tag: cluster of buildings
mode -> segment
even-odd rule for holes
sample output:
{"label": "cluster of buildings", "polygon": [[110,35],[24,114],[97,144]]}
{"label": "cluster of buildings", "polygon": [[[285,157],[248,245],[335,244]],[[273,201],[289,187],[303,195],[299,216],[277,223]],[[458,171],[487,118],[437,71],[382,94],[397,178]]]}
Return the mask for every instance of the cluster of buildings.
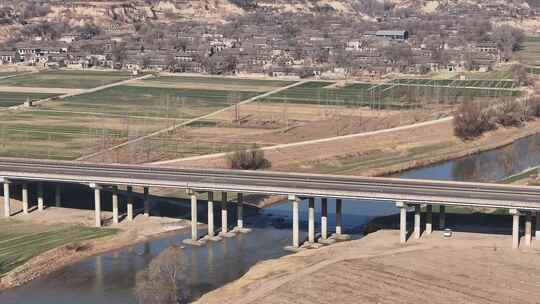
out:
{"label": "cluster of buildings", "polygon": [[397,17],[382,17],[370,22],[336,16],[321,17],[266,13],[238,19],[224,24],[181,22],[174,24],[150,24],[137,27],[133,25],[110,25],[93,38],[76,32],[66,33],[55,41],[45,40],[41,37],[33,37],[27,41],[5,46],[0,50],[0,64],[35,65],[45,67],[76,67],[80,68],[101,67],[134,70],[166,70],[178,72],[210,73],[215,74],[255,73],[277,76],[317,76],[326,74],[377,77],[390,73],[406,73],[419,74],[436,71],[488,70],[496,64],[509,58],[508,50],[489,35],[489,31],[484,35],[471,36],[479,18],[462,12],[449,11],[443,15],[425,19],[414,14]]}

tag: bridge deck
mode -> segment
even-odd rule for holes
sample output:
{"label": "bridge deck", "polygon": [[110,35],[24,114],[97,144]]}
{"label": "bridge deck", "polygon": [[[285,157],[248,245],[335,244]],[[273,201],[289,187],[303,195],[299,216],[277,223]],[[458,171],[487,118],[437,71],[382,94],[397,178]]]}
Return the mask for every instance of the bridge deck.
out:
{"label": "bridge deck", "polygon": [[213,169],[173,168],[132,165],[106,164],[95,164],[72,162],[29,160],[0,158],[0,176],[6,179],[112,185],[122,185],[185,188],[203,191],[223,191],[268,194],[294,194],[298,196],[343,198],[363,200],[403,201],[421,203],[491,207],[511,208],[530,210],[540,210],[540,187],[477,183],[401,179],[290,173],[263,171],[248,171]]}

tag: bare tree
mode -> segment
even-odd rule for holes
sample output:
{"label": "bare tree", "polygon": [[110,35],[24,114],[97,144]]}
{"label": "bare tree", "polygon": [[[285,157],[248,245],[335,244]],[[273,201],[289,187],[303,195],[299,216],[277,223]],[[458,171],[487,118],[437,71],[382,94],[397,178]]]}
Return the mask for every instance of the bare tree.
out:
{"label": "bare tree", "polygon": [[135,293],[140,303],[168,304],[179,303],[187,303],[189,296],[187,285],[188,282],[186,272],[186,267],[183,262],[184,258],[183,250],[178,246],[171,246],[152,260],[147,269],[137,273],[136,280]]}

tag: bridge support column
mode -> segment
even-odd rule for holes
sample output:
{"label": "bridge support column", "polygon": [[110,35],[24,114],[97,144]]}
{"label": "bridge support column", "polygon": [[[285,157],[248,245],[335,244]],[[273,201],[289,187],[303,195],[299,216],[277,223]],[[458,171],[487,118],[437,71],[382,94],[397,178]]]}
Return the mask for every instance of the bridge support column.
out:
{"label": "bridge support column", "polygon": [[243,195],[242,193],[238,193],[237,196],[237,229],[243,229]]}
{"label": "bridge support column", "polygon": [[342,233],[342,199],[336,199],[336,220],[335,218],[336,224],[336,231],[334,235],[332,236],[334,240],[338,241],[339,240],[341,241],[350,239],[350,236]]}
{"label": "bridge support column", "polygon": [[22,186],[22,202],[23,212],[24,214],[28,214],[29,212],[29,202],[28,189],[28,185],[27,183],[23,183]]}
{"label": "bridge support column", "polygon": [[315,243],[315,199],[313,198],[309,198],[308,215],[308,242],[312,244]]}
{"label": "bridge support column", "polygon": [[197,201],[197,195],[195,191],[189,189],[187,192],[190,197],[191,201],[191,239],[185,239],[183,242],[186,244],[192,245],[199,246],[203,244],[203,242],[198,240],[198,228],[197,230],[198,222]]}
{"label": "bridge support column", "polygon": [[243,213],[244,202],[243,193],[238,193],[237,196],[237,225],[234,230],[236,232],[243,233],[247,233],[251,231],[250,229],[244,228]]}
{"label": "bridge support column", "polygon": [[426,207],[426,223],[425,230],[427,235],[431,234],[433,230],[433,222],[432,209],[432,205],[428,204]]}
{"label": "bridge support column", "polygon": [[37,196],[38,211],[43,211],[44,209],[44,195],[43,186],[43,182],[38,182],[37,189],[38,187],[38,198]]}
{"label": "bridge support column", "polygon": [[407,240],[407,205],[403,202],[396,202],[396,208],[397,206],[400,210],[400,243],[404,244]]}
{"label": "bridge support column", "polygon": [[536,216],[535,229],[535,240],[540,240],[540,212],[536,212]]}
{"label": "bridge support column", "polygon": [[57,207],[61,207],[61,186],[60,184],[56,184],[55,187],[55,206]]}
{"label": "bridge support column", "polygon": [[439,208],[439,228],[440,230],[444,230],[445,228],[445,207],[444,205],[440,205]]}
{"label": "bridge support column", "polygon": [[10,181],[6,179],[4,179],[3,184],[4,205],[4,217],[10,217],[11,215],[11,211],[10,192]]}
{"label": "bridge support column", "polygon": [[214,193],[210,191],[211,192],[208,192],[207,210],[208,228],[208,234],[205,238],[212,241],[217,241],[221,240],[221,238],[215,235],[214,222]]}
{"label": "bridge support column", "polygon": [[336,210],[335,217],[336,215],[335,222],[336,222],[335,235],[337,237],[341,236],[342,232],[342,200],[340,199],[336,199]]}
{"label": "bridge support column", "polygon": [[300,245],[299,242],[299,199],[294,195],[290,194],[289,196],[288,194],[288,201],[291,203],[292,207],[292,246],[288,246],[284,248],[287,250],[294,251],[298,250]]}
{"label": "bridge support column", "polygon": [[208,212],[207,216],[208,220],[208,236],[210,237],[214,237],[215,233],[214,232],[214,209],[213,202],[214,198],[213,196],[213,192],[208,192],[207,210]]}
{"label": "bridge support column", "polygon": [[119,222],[119,217],[118,198],[118,186],[114,185],[113,187],[112,185],[112,202],[113,220],[113,224],[118,224]]}
{"label": "bridge support column", "polygon": [[527,247],[531,247],[532,242],[532,218],[530,212],[527,212],[526,216],[525,225],[525,244]]}
{"label": "bridge support column", "polygon": [[415,208],[414,221],[414,235],[415,239],[420,239],[421,233],[421,205],[419,204],[417,204],[413,207]]}
{"label": "bridge support column", "polygon": [[227,192],[222,192],[221,195],[221,225],[222,225],[220,234],[218,235],[221,237],[231,237],[235,236],[235,234],[231,232],[228,231],[228,219],[227,200],[228,196]]}
{"label": "bridge support column", "polygon": [[90,187],[94,189],[95,210],[95,225],[96,227],[100,227],[102,226],[101,213],[101,186],[96,184],[91,184]]}
{"label": "bridge support column", "polygon": [[513,220],[512,231],[512,248],[516,250],[519,246],[519,237],[520,239],[519,230],[519,217],[520,215],[518,210],[516,209],[510,209],[509,212],[512,216]]}
{"label": "bridge support column", "polygon": [[132,186],[127,186],[127,196],[126,215],[126,220],[130,222],[133,221],[133,193]]}
{"label": "bridge support column", "polygon": [[150,209],[149,192],[149,187],[144,187],[144,216],[149,217],[150,215]]}
{"label": "bridge support column", "polygon": [[335,241],[336,240],[330,239],[328,237],[328,203],[327,198],[322,198],[321,201],[321,236],[318,241],[319,243],[328,244],[329,244]]}

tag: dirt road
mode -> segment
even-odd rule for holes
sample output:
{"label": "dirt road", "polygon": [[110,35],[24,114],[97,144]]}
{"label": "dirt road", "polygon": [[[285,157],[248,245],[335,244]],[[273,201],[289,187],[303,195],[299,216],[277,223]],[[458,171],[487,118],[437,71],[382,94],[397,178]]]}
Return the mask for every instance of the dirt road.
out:
{"label": "dirt road", "polygon": [[258,264],[240,279],[202,297],[196,303],[244,304],[253,303],[261,304],[286,303],[294,304],[343,303],[537,303],[540,296],[540,250],[533,249],[513,251],[510,247],[510,236],[467,233],[456,233],[453,238],[444,239],[439,232],[418,241],[411,241],[405,246],[398,244],[398,231],[384,230],[369,235],[363,239],[339,244],[316,250],[301,252],[297,254]]}

